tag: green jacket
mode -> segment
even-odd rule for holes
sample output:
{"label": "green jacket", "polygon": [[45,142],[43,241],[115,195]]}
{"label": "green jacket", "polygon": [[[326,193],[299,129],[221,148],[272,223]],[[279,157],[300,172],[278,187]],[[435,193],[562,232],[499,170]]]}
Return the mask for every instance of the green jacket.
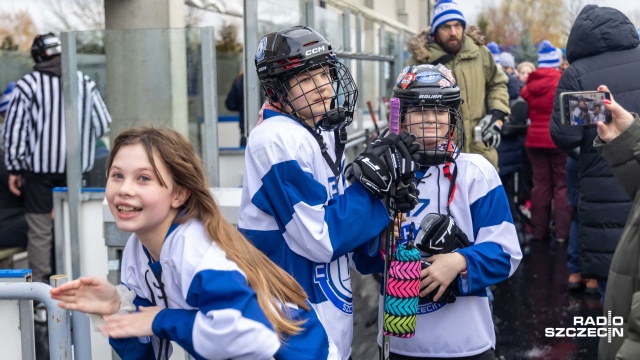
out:
{"label": "green jacket", "polygon": [[623,337],[612,336],[610,344],[605,336],[599,340],[599,359],[606,360],[614,359],[627,360],[635,360],[640,359],[640,191],[638,191],[640,174],[640,118],[636,115],[635,121],[625,132],[609,143],[602,142],[598,136],[594,141],[594,146],[603,157],[609,162],[612,172],[622,187],[633,200],[633,205],[615,252],[610,267],[605,295],[604,310],[604,317],[611,311],[611,317],[624,317]]}
{"label": "green jacket", "polygon": [[[497,66],[490,51],[484,44],[484,37],[472,26],[467,29],[463,38],[462,47],[456,56],[445,64],[453,72],[461,92],[461,96],[464,100],[461,109],[465,134],[465,151],[484,155],[497,169],[497,153],[495,149],[486,147],[481,141],[477,142],[472,141],[473,129],[486,113],[485,101],[489,109],[496,109],[510,115],[509,98],[507,87],[508,78],[502,69]],[[415,65],[433,62],[446,54],[439,44],[433,41],[430,35],[430,30],[428,27],[409,41],[408,49],[412,56],[408,61],[406,65]]]}

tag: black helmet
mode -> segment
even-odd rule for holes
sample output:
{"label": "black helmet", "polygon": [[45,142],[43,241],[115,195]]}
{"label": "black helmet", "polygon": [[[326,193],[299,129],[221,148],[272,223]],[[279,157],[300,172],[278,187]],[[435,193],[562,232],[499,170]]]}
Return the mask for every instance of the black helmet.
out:
{"label": "black helmet", "polygon": [[31,47],[31,55],[34,61],[37,63],[48,60],[56,56],[61,54],[61,42],[58,37],[51,33],[36,36],[33,43]]}
{"label": "black helmet", "polygon": [[[421,148],[420,155],[421,159],[420,164],[426,166],[443,164],[448,161],[453,161],[462,149],[464,142],[464,137],[461,114],[459,108],[463,101],[460,97],[460,91],[451,71],[442,64],[436,65],[421,65],[405,67],[398,77],[392,95],[400,100],[402,125],[406,129],[416,135]],[[437,124],[446,124],[448,129],[444,132],[426,130],[422,125],[425,120],[425,114],[427,110],[435,111],[432,121],[436,121]],[[417,118],[411,113],[421,113],[419,120],[412,123],[410,117]]]}
{"label": "black helmet", "polygon": [[[299,119],[304,120],[300,114],[301,110],[310,113],[310,117],[316,119],[315,127],[324,130],[333,130],[343,128],[351,123],[357,98],[357,90],[353,79],[348,69],[342,64],[338,62],[330,44],[324,37],[312,29],[304,26],[296,26],[281,31],[269,34],[262,38],[258,46],[255,57],[255,63],[259,80],[267,96],[271,102],[279,102],[289,108],[286,112]],[[291,97],[289,90],[299,85],[301,81],[309,78],[313,81],[314,89],[303,91],[295,99]],[[313,92],[330,90],[332,91],[322,96],[323,102],[314,101],[313,96],[306,97]],[[319,74],[328,76],[329,82],[318,85],[315,80]],[[296,100],[304,100],[304,105],[295,105]],[[299,81],[295,81],[299,77],[305,77]],[[289,80],[295,80],[292,85]],[[323,106],[315,105],[319,103]]]}

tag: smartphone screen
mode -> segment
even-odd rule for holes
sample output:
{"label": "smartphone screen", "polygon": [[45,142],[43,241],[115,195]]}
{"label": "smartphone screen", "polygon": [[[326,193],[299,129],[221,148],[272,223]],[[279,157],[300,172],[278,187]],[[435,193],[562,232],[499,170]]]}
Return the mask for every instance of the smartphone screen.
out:
{"label": "smartphone screen", "polygon": [[604,108],[603,99],[610,99],[610,92],[586,91],[584,92],[569,92],[560,94],[560,100],[563,111],[562,112],[563,118],[562,120],[564,125],[575,126],[581,126],[595,124],[599,121],[605,122],[610,122],[611,118],[610,112]]}

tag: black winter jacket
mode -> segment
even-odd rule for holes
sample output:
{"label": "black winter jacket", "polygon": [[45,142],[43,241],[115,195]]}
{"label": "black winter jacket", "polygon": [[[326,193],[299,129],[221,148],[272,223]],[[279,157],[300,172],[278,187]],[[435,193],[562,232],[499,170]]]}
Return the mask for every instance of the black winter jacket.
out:
{"label": "black winter jacket", "polygon": [[593,147],[593,140],[597,135],[596,126],[562,126],[560,118],[559,93],[569,91],[579,91],[596,90],[599,85],[604,84],[608,86],[618,103],[630,111],[640,112],[640,82],[636,79],[640,71],[640,42],[635,28],[625,15],[615,9],[593,5],[587,5],[578,16],[570,32],[567,44],[567,56],[570,66],[564,72],[558,85],[550,127],[553,141],[560,148],[568,152],[579,146],[580,150],[579,163],[579,184],[580,200],[578,206],[578,212],[581,253],[581,270],[583,275],[590,278],[606,279],[614,252],[625,224],[631,205],[630,200],[613,176],[606,160],[600,156]]}

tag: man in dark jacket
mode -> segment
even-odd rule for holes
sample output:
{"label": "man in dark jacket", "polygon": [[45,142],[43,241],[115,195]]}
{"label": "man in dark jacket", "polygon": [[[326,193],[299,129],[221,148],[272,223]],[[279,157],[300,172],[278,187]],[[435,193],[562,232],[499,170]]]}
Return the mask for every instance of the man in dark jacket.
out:
{"label": "man in dark jacket", "polygon": [[240,74],[233,82],[230,90],[225,101],[225,105],[229,111],[239,111],[240,145],[242,147],[246,146],[245,126],[244,111],[244,101],[243,78],[243,74]]}
{"label": "man in dark jacket", "polygon": [[625,15],[616,9],[587,4],[581,12],[572,27],[567,44],[567,59],[571,65],[563,73],[556,92],[550,128],[553,141],[560,148],[568,152],[579,146],[580,150],[579,163],[579,195],[578,213],[581,254],[581,272],[584,277],[597,279],[599,292],[603,295],[612,257],[623,229],[631,204],[627,195],[613,176],[606,160],[601,157],[593,147],[593,141],[597,134],[595,126],[562,126],[560,118],[559,93],[569,91],[579,91],[596,90],[599,85],[608,84],[620,104],[631,111],[640,112],[640,82],[628,75],[640,73],[640,52],[638,35],[633,25]]}

